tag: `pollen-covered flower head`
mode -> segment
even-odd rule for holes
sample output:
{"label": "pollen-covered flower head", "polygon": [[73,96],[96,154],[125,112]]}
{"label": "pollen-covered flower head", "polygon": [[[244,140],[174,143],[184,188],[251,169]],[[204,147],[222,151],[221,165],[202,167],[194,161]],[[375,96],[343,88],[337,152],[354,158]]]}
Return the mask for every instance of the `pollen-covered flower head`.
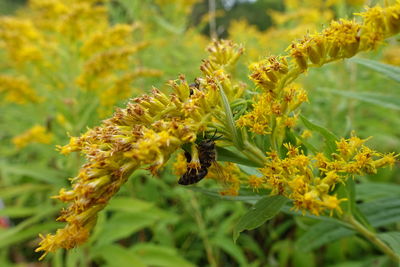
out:
{"label": "pollen-covered flower head", "polygon": [[[131,99],[126,108],[117,110],[111,118],[104,121],[102,125],[89,130],[79,137],[72,137],[69,144],[59,148],[62,154],[79,151],[86,157],[86,163],[82,167],[78,175],[72,179],[72,189],[68,190],[62,189],[56,198],[70,205],[60,213],[58,220],[68,223],[64,229],[57,230],[56,234],[44,236],[37,251],[44,251],[45,255],[59,248],[71,248],[84,242],[95,223],[97,214],[126,181],[132,172],[140,167],[146,167],[152,174],[156,175],[168,161],[172,154],[184,144],[195,144],[198,135],[207,131],[211,125],[222,125],[222,119],[223,109],[220,94],[222,89],[231,95],[238,92],[239,88],[225,69],[236,61],[237,54],[233,53],[236,46],[229,42],[214,42],[213,53],[207,61],[212,62],[221,56],[214,49],[218,49],[227,57],[225,61],[218,61],[217,67],[210,72],[205,72],[203,77],[198,77],[198,86],[189,86],[183,75],[177,80],[168,82],[174,92],[170,96],[155,88],[149,94]],[[224,182],[233,186],[238,189],[238,180],[233,176]],[[103,71],[91,73],[96,76]]]}

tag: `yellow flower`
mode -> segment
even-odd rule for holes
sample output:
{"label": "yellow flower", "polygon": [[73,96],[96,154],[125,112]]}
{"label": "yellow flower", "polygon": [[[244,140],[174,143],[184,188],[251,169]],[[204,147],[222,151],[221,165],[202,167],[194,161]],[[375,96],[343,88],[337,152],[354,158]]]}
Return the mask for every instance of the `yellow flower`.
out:
{"label": "yellow flower", "polygon": [[112,81],[112,85],[108,88],[100,92],[99,91],[100,97],[100,101],[99,114],[102,116],[109,115],[112,108],[118,101],[129,98],[132,94],[132,84],[134,80],[140,77],[146,77],[157,76],[162,75],[160,71],[150,69],[142,68],[138,68],[138,69],[122,74],[121,77],[116,78],[115,81]]}
{"label": "yellow flower", "polygon": [[[199,77],[199,88],[190,88],[183,76],[178,80],[169,82],[174,92],[168,96],[154,88],[150,94],[135,98],[130,101],[125,109],[118,109],[112,117],[104,121],[102,125],[90,130],[79,137],[72,137],[69,144],[58,148],[64,155],[77,150],[86,156],[87,162],[81,169],[78,175],[72,179],[72,190],[62,189],[56,198],[70,205],[63,211],[57,220],[67,223],[64,229],[59,230],[53,235],[42,236],[42,240],[39,247],[36,251],[45,251],[43,258],[48,252],[52,252],[59,248],[71,248],[84,242],[95,223],[97,214],[126,181],[132,172],[141,166],[146,165],[153,175],[163,167],[173,153],[186,143],[195,143],[198,134],[206,131],[210,124],[220,123],[220,116],[223,109],[219,96],[221,88],[234,93],[236,88],[223,68],[230,68],[236,60],[237,53],[236,46],[230,43],[222,41],[221,43],[214,43],[215,47],[209,50],[213,52],[207,62],[212,62],[217,69],[209,69],[205,72],[213,76]],[[239,187],[239,179],[234,175],[230,175],[223,181],[228,187],[228,194],[237,194]],[[90,75],[96,76],[106,71],[104,66],[97,66],[93,65],[94,69],[89,71]],[[230,57],[223,60],[216,54],[215,49],[228,52],[225,56]],[[226,170],[239,172],[238,166],[228,164]],[[192,158],[196,159],[195,150],[193,150]]]}
{"label": "yellow flower", "polygon": [[259,188],[263,188],[264,186],[264,179],[260,177],[254,176],[256,175],[252,175],[248,177],[248,182],[249,186],[254,190],[252,191],[258,191]]}
{"label": "yellow flower", "polygon": [[31,87],[29,82],[27,78],[22,76],[0,75],[0,93],[5,94],[5,101],[20,104],[25,104],[29,102],[33,103],[41,101],[41,99]]}
{"label": "yellow flower", "polygon": [[31,128],[23,133],[13,138],[12,141],[14,144],[18,149],[22,149],[23,148],[31,143],[35,143],[50,144],[52,140],[53,136],[51,133],[49,133],[45,127],[38,125],[36,125]]}
{"label": "yellow flower", "polygon": [[83,88],[89,90],[94,90],[101,87],[101,83],[104,83],[104,80],[114,72],[118,70],[125,70],[129,67],[130,57],[145,46],[147,44],[139,44],[110,50],[97,54],[91,58],[86,62],[84,66],[84,70],[81,74],[77,79],[76,83]]}
{"label": "yellow flower", "polygon": [[24,64],[29,62],[38,61],[42,58],[42,52],[40,49],[40,44],[42,43],[43,37],[30,20],[23,19],[10,17],[2,17],[0,20],[0,45],[5,48],[11,64],[19,67]]}
{"label": "yellow flower", "polygon": [[184,153],[179,153],[173,165],[174,174],[178,176],[180,176],[187,172],[187,161],[185,156]]}
{"label": "yellow flower", "polygon": [[97,32],[91,35],[84,43],[81,48],[81,52],[84,57],[89,57],[101,51],[107,50],[111,48],[115,49],[117,47],[121,47],[126,46],[133,41],[132,38],[132,31],[138,26],[132,25],[122,24],[118,24],[104,31]]}

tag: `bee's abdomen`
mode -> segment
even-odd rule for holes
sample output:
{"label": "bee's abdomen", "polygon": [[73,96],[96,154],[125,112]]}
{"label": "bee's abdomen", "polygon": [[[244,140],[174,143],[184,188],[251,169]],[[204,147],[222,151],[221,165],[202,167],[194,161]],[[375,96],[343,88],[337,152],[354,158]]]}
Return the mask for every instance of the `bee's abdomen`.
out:
{"label": "bee's abdomen", "polygon": [[[206,140],[197,145],[198,155],[200,164],[200,168],[196,169],[188,167],[186,173],[182,175],[178,182],[179,184],[184,185],[189,185],[194,184],[198,182],[204,178],[208,174],[208,169],[216,159],[215,142],[212,140]],[[191,154],[185,151],[185,156],[187,163],[191,162],[192,158]]]}
{"label": "bee's abdomen", "polygon": [[189,185],[194,184],[198,182],[204,178],[207,174],[208,172],[207,168],[205,168],[201,167],[203,168],[197,169],[188,168],[187,172],[181,176],[181,177],[178,181],[179,184],[184,185]]}

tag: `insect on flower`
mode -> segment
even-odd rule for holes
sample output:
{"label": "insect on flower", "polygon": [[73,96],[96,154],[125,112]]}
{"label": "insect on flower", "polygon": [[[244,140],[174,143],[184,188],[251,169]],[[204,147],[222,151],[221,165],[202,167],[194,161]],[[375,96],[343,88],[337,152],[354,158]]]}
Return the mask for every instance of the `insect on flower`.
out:
{"label": "insect on flower", "polygon": [[194,82],[195,83],[189,84],[190,94],[190,96],[193,95],[194,91],[193,90],[194,88],[198,90],[200,89],[200,84],[197,78],[196,78]]}
{"label": "insect on flower", "polygon": [[[211,138],[205,139],[201,141],[196,146],[197,151],[198,153],[198,157],[200,165],[199,168],[193,168],[190,166],[187,167],[187,171],[181,177],[178,182],[179,184],[184,185],[189,185],[194,184],[198,182],[204,178],[208,173],[208,169],[213,163],[217,163],[215,162],[216,157],[215,140],[219,139],[222,136],[216,137],[216,130],[214,134]],[[192,156],[189,152],[185,151],[185,155],[187,163],[192,163]]]}

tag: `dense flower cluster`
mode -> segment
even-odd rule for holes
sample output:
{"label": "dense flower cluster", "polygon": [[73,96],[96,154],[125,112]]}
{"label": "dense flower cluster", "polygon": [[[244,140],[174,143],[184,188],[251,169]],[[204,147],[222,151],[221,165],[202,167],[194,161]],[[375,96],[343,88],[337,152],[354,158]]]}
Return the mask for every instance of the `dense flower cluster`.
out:
{"label": "dense flower cluster", "polygon": [[[117,110],[112,118],[104,121],[102,125],[91,130],[79,137],[72,137],[69,144],[60,148],[61,153],[67,154],[78,150],[85,155],[88,161],[82,168],[78,176],[72,179],[73,185],[71,190],[62,189],[56,198],[72,204],[63,211],[57,220],[67,222],[67,226],[63,229],[58,229],[55,235],[48,235],[43,238],[37,251],[46,251],[42,258],[49,252],[61,248],[72,248],[86,241],[89,232],[96,220],[96,215],[127,179],[134,170],[141,166],[146,166],[154,175],[166,163],[172,153],[185,143],[194,143],[198,133],[206,131],[214,115],[218,115],[222,113],[219,97],[219,83],[228,91],[231,87],[225,86],[232,83],[224,69],[230,67],[236,60],[242,49],[229,42],[216,42],[210,46],[210,56],[202,65],[203,72],[208,75],[197,79],[202,88],[190,87],[183,76],[176,80],[169,83],[174,92],[169,96],[154,88],[151,94],[135,98],[128,103],[127,108]],[[229,95],[236,92],[232,91]]]}
{"label": "dense flower cluster", "polygon": [[[189,165],[196,169],[196,140],[199,135],[216,130],[221,136],[220,143],[228,148],[233,147],[249,161],[261,167],[262,177],[241,175],[237,164],[226,163],[220,177],[215,166],[210,168],[210,176],[225,184],[224,194],[237,195],[241,183],[256,189],[269,187],[274,194],[280,194],[292,199],[296,208],[316,214],[320,214],[327,210],[340,212],[340,203],[344,199],[338,199],[330,193],[338,183],[345,182],[348,177],[356,174],[373,173],[379,168],[393,164],[396,156],[392,154],[383,155],[366,147],[364,141],[354,136],[337,142],[337,153],[329,155],[305,155],[301,149],[285,141],[286,132],[295,124],[299,105],[308,100],[306,92],[292,82],[309,68],[352,56],[361,51],[372,49],[385,38],[399,31],[400,3],[392,7],[371,9],[360,15],[365,18],[364,23],[342,20],[333,23],[322,32],[307,36],[290,46],[286,56],[273,56],[252,64],[250,78],[262,91],[249,106],[249,110],[239,111],[231,107],[250,103],[242,84],[232,78],[233,67],[244,49],[228,41],[213,42],[208,49],[210,54],[200,67],[203,75],[189,85],[183,76],[169,83],[174,93],[168,96],[156,88],[151,94],[132,99],[125,109],[120,109],[100,126],[90,130],[79,137],[72,137],[69,144],[59,148],[62,154],[78,151],[85,155],[87,162],[72,181],[72,190],[62,189],[56,198],[70,204],[57,220],[68,223],[64,229],[57,230],[56,234],[44,236],[37,251],[44,251],[44,255],[59,248],[71,248],[85,242],[96,220],[96,215],[106,204],[136,168],[146,166],[154,175],[163,166],[174,152],[184,145],[191,145],[192,161],[187,163],[185,156],[178,156],[179,162],[175,165],[177,174],[182,174]],[[269,137],[270,147],[266,148],[264,138],[261,145],[256,144],[255,139]],[[88,76],[95,79],[105,71],[100,67]]]}
{"label": "dense flower cluster", "polygon": [[14,103],[21,104],[25,104],[31,102],[35,103],[40,101],[40,98],[32,88],[28,80],[23,76],[20,77],[11,75],[0,75],[0,93],[4,94],[4,99],[9,102]]}
{"label": "dense flower cluster", "polygon": [[237,122],[238,126],[247,126],[253,132],[259,134],[272,133],[278,147],[282,140],[276,140],[279,136],[278,132],[282,132],[282,128],[286,125],[290,127],[295,117],[294,112],[299,105],[308,99],[305,91],[294,85],[293,81],[302,73],[306,71],[311,67],[318,67],[324,64],[353,56],[359,52],[373,49],[389,36],[399,32],[400,18],[400,4],[386,8],[376,7],[368,9],[366,12],[358,14],[365,20],[361,23],[343,19],[331,22],[330,26],[319,33],[306,35],[303,39],[292,43],[288,49],[288,54],[284,56],[273,56],[250,65],[251,74],[250,78],[263,92],[261,96],[256,96],[253,110],[240,118]]}
{"label": "dense flower cluster", "polygon": [[[61,91],[65,98],[76,98],[79,92],[83,95],[91,95],[99,99],[99,106],[98,111],[101,116],[108,115],[116,103],[132,94],[132,84],[137,78],[149,76],[159,76],[162,72],[142,67],[134,68],[139,65],[135,58],[135,54],[146,47],[149,43],[134,41],[134,31],[140,28],[139,24],[122,24],[110,25],[106,1],[48,0],[30,0],[28,8],[17,16],[0,18],[0,47],[4,49],[5,53],[0,55],[4,64],[11,72],[1,76],[2,83],[0,91],[6,94],[5,101],[18,103],[37,102],[38,98],[46,98],[49,90],[56,88]],[[37,84],[38,76],[42,78],[40,86]],[[53,71],[51,76],[47,75],[48,69]]]}
{"label": "dense flower cluster", "polygon": [[16,147],[20,149],[25,147],[26,146],[31,143],[40,143],[47,144],[51,143],[53,136],[46,128],[40,125],[36,125],[34,126],[23,133],[13,138],[12,141]]}
{"label": "dense flower cluster", "polygon": [[276,151],[268,152],[268,161],[260,171],[263,175],[262,177],[253,176],[249,178],[249,184],[253,189],[264,188],[272,189],[272,193],[286,196],[293,201],[294,207],[304,212],[308,211],[318,216],[326,210],[330,210],[331,214],[335,210],[341,213],[340,203],[346,199],[339,199],[334,195],[329,194],[334,190],[336,185],[340,183],[344,183],[349,177],[354,177],[354,175],[375,174],[378,168],[388,166],[392,166],[396,162],[394,153],[386,154],[379,153],[371,149],[364,145],[365,141],[353,135],[350,139],[342,139],[337,142],[337,153],[327,156],[322,153],[314,155],[305,155],[300,148],[287,144],[284,145],[287,150],[286,157],[281,159]]}

